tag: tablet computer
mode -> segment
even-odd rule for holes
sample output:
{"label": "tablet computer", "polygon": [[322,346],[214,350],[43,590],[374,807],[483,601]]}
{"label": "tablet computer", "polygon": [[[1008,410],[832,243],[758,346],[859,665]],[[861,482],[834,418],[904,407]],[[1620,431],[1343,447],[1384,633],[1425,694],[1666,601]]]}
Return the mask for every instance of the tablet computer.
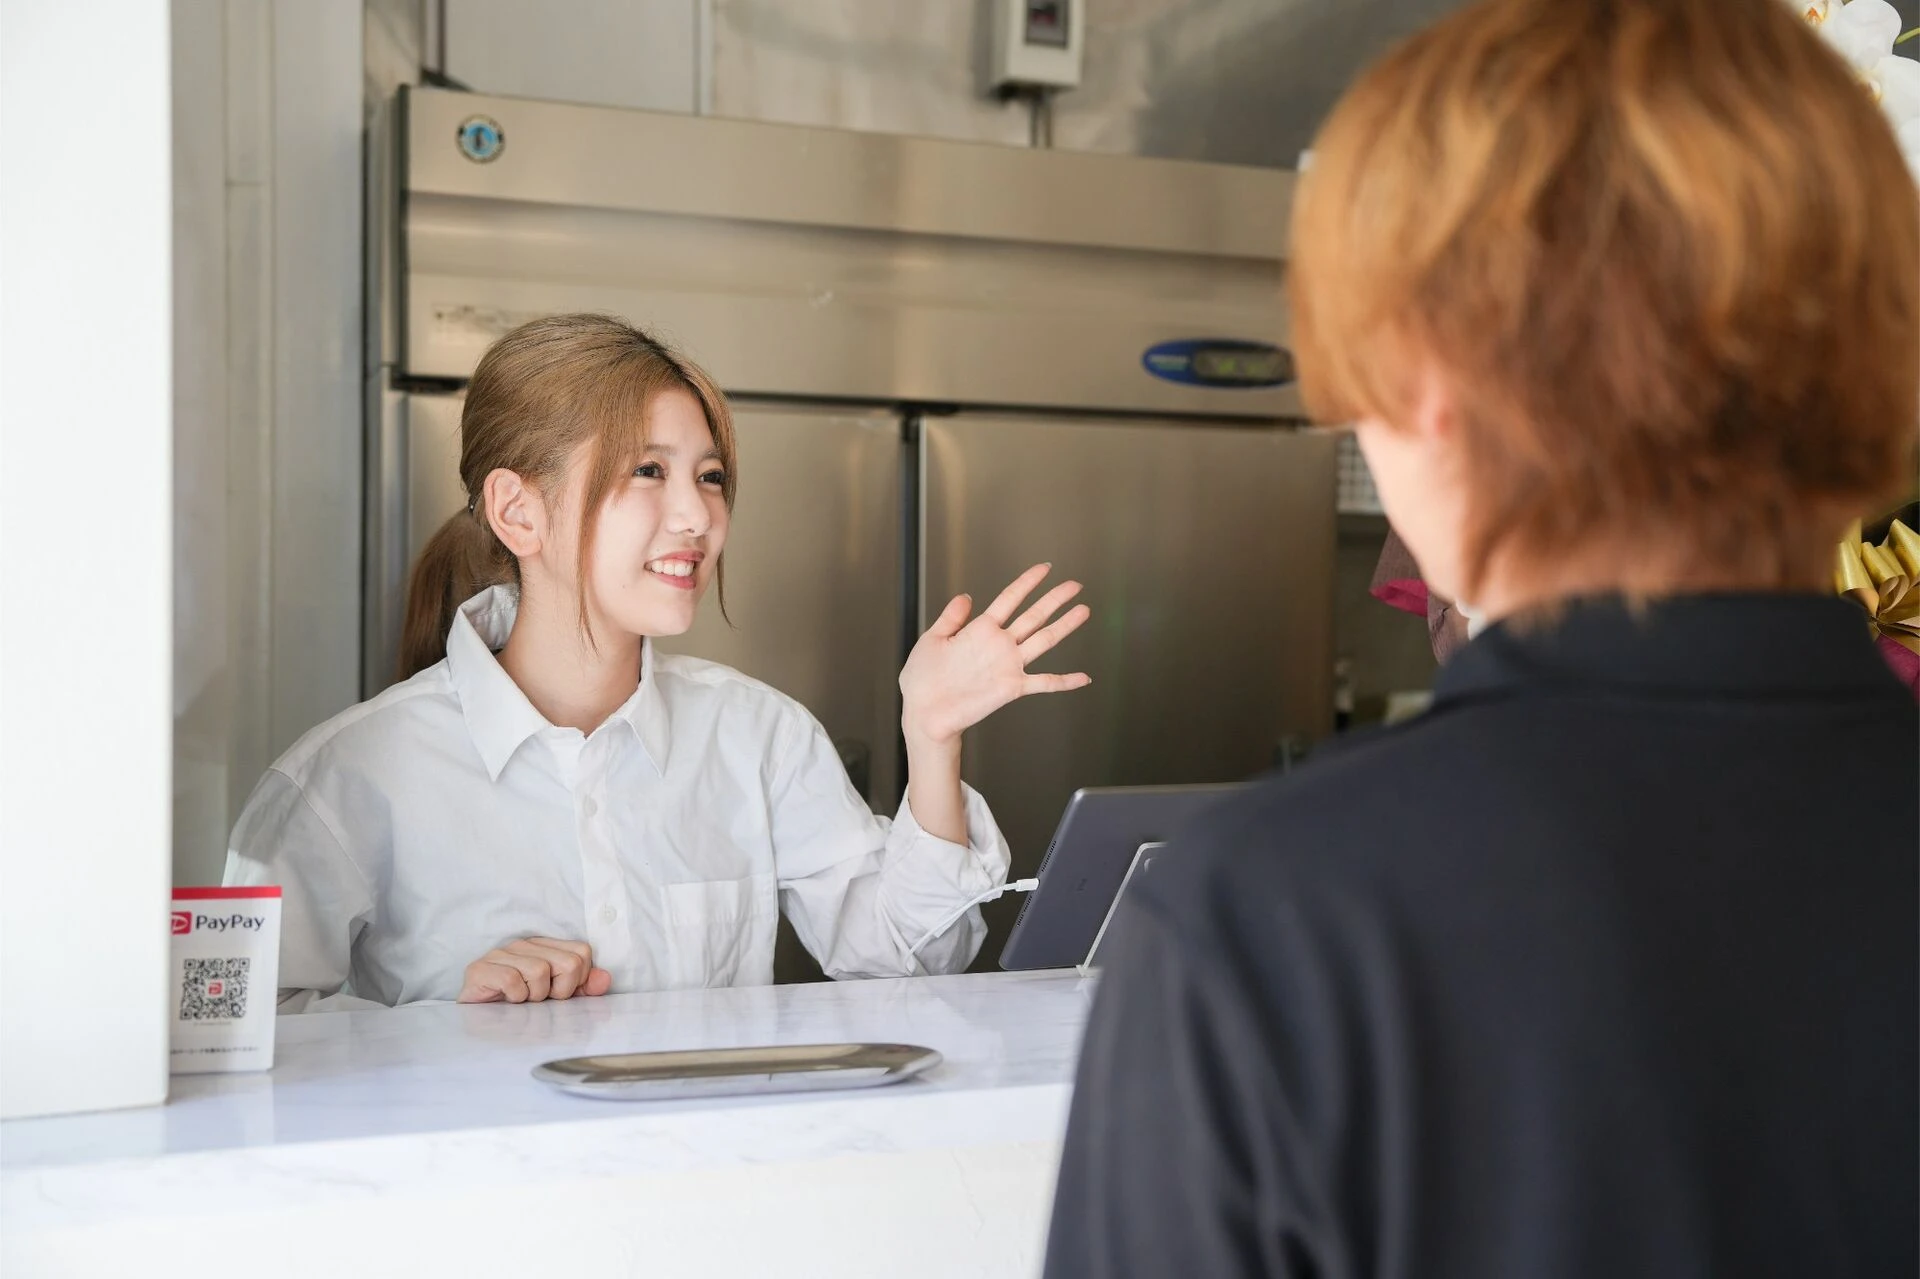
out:
{"label": "tablet computer", "polygon": [[1087,961],[1121,887],[1143,845],[1164,843],[1175,830],[1205,808],[1242,788],[1237,784],[1220,784],[1080,789],[1068,803],[1040,869],[1038,887],[1026,900],[1000,957],[1000,967],[1009,970],[1073,967]]}

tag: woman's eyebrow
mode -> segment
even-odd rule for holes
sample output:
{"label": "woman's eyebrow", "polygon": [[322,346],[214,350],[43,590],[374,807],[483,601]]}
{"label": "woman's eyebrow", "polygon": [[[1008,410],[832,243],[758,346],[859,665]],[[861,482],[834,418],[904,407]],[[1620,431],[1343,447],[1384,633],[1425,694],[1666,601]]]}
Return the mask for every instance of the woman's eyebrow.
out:
{"label": "woman's eyebrow", "polygon": [[[672,446],[650,443],[645,447],[645,452],[673,460],[677,455],[677,450]],[[707,450],[701,461],[724,460],[716,447]]]}

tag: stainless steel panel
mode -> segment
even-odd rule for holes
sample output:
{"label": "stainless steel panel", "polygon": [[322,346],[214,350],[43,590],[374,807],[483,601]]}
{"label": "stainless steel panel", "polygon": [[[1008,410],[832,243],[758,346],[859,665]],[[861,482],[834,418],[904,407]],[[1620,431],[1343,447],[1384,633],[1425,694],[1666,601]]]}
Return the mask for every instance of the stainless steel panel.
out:
{"label": "stainless steel panel", "polygon": [[[417,193],[882,231],[1247,258],[1277,257],[1284,252],[1284,218],[1295,179],[1286,171],[1090,154],[1056,153],[894,135],[668,114],[416,88],[406,98],[408,189]],[[477,114],[499,122],[507,142],[497,158],[482,164],[466,159],[455,142],[459,124]]]}
{"label": "stainless steel panel", "polygon": [[985,88],[991,5],[975,0],[834,0],[798,5],[788,0],[712,0],[712,101],[706,113],[732,117],[1024,146],[1029,134],[1029,104],[990,97]]}
{"label": "stainless steel panel", "polygon": [[399,517],[406,532],[405,564],[408,571],[427,541],[450,517],[466,508],[468,500],[459,472],[460,446],[460,420],[464,404],[463,395],[411,395],[406,402],[403,454],[405,503]]}
{"label": "stainless steel panel", "polygon": [[[469,97],[414,93],[405,229],[402,374],[463,379],[491,341],[522,320],[562,310],[607,310],[661,331],[709,368],[730,391],[776,396],[1126,411],[1279,420],[1300,414],[1294,389],[1227,390],[1167,382],[1145,372],[1141,355],[1156,342],[1205,336],[1287,342],[1281,259],[1290,174],[1061,154]],[[485,108],[511,109],[506,150],[490,165],[471,164],[453,146],[451,117],[425,125],[431,113]],[[514,155],[552,150],[512,171]]]}
{"label": "stainless steel panel", "polygon": [[1462,4],[1464,0],[1103,0],[1088,6],[1085,72],[1081,86],[1055,98],[1055,144],[1065,148],[1291,168],[1336,100],[1365,66],[1410,33]]}
{"label": "stainless steel panel", "polygon": [[711,595],[686,635],[660,641],[662,651],[689,653],[734,667],[799,700],[820,719],[875,807],[890,813],[899,796],[897,737],[900,645],[904,625],[900,422],[891,415],[736,404],[740,488],[724,555],[727,621]]}
{"label": "stainless steel panel", "polygon": [[[1463,0],[1096,0],[1083,6],[1085,53],[1081,84],[1051,97],[1055,146],[1066,149],[1291,168],[1332,104],[1365,64]],[[820,0],[713,0],[712,111],[724,116],[1025,145],[1030,135],[1027,103],[996,101],[983,90],[991,4],[976,0]]]}
{"label": "stainless steel panel", "polygon": [[[451,421],[452,449],[457,464],[458,400],[447,397],[413,398],[387,388],[383,372],[377,369],[369,377],[366,396],[367,428],[367,461],[362,623],[361,696],[370,698],[394,680],[402,627],[405,585],[412,560],[424,541],[409,526],[410,495],[407,487],[410,408],[423,417],[423,429],[431,429],[438,413],[443,434]],[[444,495],[428,495],[425,506],[446,500]],[[445,446],[432,462],[444,462]]]}
{"label": "stainless steel panel", "polygon": [[[1033,875],[1067,800],[1077,787],[1233,781],[1269,767],[1285,738],[1317,739],[1331,728],[1331,630],[1335,441],[1331,436],[1261,428],[966,416],[926,423],[923,434],[923,621],[960,591],[984,601],[1033,561],[1051,560],[1057,576],[1083,580],[1093,620],[1038,665],[1045,670],[1086,670],[1094,680],[1087,690],[1017,702],[968,734],[964,775],[989,801],[1012,846],[1015,875]],[[986,909],[994,934],[981,960],[992,963],[1018,905],[1004,900]]]}
{"label": "stainless steel panel", "polygon": [[448,518],[465,508],[466,498],[458,473],[461,396],[448,394],[411,395],[386,388],[384,369],[371,374],[367,390],[367,490],[363,587],[361,679],[363,697],[371,697],[395,681],[410,569],[426,542]]}
{"label": "stainless steel panel", "polygon": [[1144,372],[1141,355],[1154,343],[1180,338],[1232,336],[1286,342],[1279,263],[914,237],[416,196],[408,218],[407,336],[402,370],[415,375],[465,377],[487,347],[510,327],[543,314],[572,310],[607,310],[662,333],[703,364],[732,392],[787,396],[1115,410],[1282,419],[1301,412],[1295,389],[1229,390],[1167,382]]}

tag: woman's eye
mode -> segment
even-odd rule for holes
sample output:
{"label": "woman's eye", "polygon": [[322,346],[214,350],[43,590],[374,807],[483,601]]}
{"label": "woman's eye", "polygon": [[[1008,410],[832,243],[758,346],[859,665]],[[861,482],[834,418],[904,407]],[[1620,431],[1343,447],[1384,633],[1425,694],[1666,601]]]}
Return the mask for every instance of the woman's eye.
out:
{"label": "woman's eye", "polygon": [[636,468],[633,474],[637,478],[658,479],[664,477],[664,468],[657,462],[646,462]]}
{"label": "woman's eye", "polygon": [[705,473],[701,476],[702,482],[718,487],[724,487],[726,479],[725,471],[713,470]]}

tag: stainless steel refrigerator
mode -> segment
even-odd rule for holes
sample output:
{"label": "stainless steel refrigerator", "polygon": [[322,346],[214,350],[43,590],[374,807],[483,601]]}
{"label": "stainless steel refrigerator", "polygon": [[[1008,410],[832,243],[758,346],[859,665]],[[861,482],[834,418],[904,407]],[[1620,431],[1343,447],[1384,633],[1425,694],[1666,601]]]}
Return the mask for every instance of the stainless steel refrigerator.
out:
{"label": "stainless steel refrigerator", "polygon": [[[1091,689],[1014,704],[969,735],[963,771],[990,802],[1013,848],[1016,875],[1034,872],[1064,801],[1077,786],[1241,779],[1329,731],[1335,450],[1332,438],[1297,430],[1282,284],[1291,175],[1282,171],[1041,151],[418,90],[406,91],[374,132],[370,342],[366,686],[383,687],[392,671],[406,567],[423,539],[464,502],[456,472],[459,388],[487,343],[527,317],[569,309],[614,312],[662,334],[714,373],[736,401],[741,487],[727,554],[729,625],[710,601],[696,627],[665,646],[727,662],[792,694],[819,716],[870,803],[891,812],[902,790],[896,675],[911,639],[955,592],[986,598],[1036,560],[1085,582],[1095,618],[1042,665],[1090,672]],[[982,963],[996,956],[1014,903],[999,903]],[[787,945],[782,976],[805,971]]]}

